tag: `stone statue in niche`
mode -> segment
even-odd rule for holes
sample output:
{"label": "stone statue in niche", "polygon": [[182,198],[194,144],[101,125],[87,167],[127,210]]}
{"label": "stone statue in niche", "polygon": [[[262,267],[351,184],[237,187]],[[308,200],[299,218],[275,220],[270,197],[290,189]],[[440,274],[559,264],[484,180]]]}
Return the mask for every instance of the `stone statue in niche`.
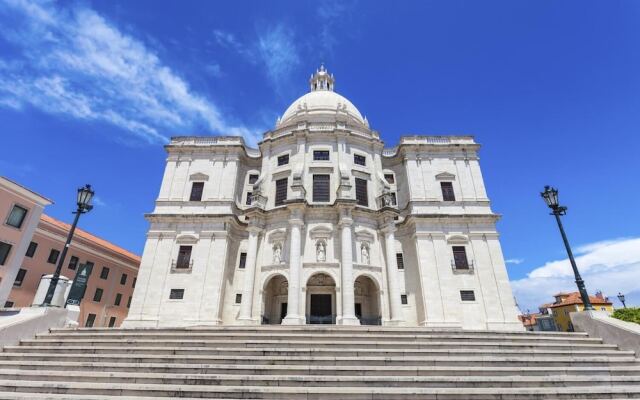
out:
{"label": "stone statue in niche", "polygon": [[278,243],[273,246],[273,264],[280,264],[281,262],[281,251],[282,253],[281,245]]}
{"label": "stone statue in niche", "polygon": [[316,245],[317,259],[318,262],[325,262],[326,260],[326,244],[323,240],[319,240]]}
{"label": "stone statue in niche", "polygon": [[365,243],[361,245],[361,258],[362,264],[369,265],[370,263],[370,257],[369,246]]}

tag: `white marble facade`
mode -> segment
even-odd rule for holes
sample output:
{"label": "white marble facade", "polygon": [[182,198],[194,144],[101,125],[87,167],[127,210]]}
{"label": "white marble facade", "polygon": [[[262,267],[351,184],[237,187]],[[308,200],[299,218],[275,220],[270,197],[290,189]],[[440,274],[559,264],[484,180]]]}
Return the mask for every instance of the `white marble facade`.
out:
{"label": "white marble facade", "polygon": [[334,91],[334,77],[321,67],[310,79],[310,92],[298,99],[288,108],[273,130],[266,132],[257,149],[248,147],[240,137],[174,137],[166,147],[168,159],[155,210],[147,216],[150,226],[129,315],[123,326],[139,327],[212,325],[333,323],[346,325],[369,324],[503,330],[521,330],[495,224],[499,218],[490,208],[478,160],[478,145],[471,136],[404,136],[396,147],[387,148],[353,104]]}

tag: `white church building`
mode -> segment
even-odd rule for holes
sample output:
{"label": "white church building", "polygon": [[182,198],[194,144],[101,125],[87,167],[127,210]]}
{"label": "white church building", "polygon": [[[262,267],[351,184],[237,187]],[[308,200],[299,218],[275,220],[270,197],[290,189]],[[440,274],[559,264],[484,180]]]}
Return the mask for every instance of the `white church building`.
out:
{"label": "white church building", "polygon": [[395,147],[387,147],[355,106],[334,90],[335,78],[322,67],[309,79],[310,91],[292,103],[271,131],[266,132],[257,149],[248,147],[240,136],[174,137],[166,147],[168,158],[155,210],[147,216],[150,226],[130,310],[123,327],[169,327],[209,325],[316,324],[411,326],[466,329],[521,330],[496,227],[499,216],[491,210],[480,169],[477,144],[471,136],[403,136]]}

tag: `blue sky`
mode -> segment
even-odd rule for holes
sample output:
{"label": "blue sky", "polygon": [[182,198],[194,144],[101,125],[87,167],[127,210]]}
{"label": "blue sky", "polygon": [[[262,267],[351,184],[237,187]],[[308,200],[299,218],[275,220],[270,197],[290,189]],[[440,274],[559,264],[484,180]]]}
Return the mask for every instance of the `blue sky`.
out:
{"label": "blue sky", "polygon": [[498,226],[509,271],[520,306],[532,309],[556,290],[573,288],[566,257],[555,225],[538,194],[545,184],[558,185],[562,202],[570,207],[564,222],[590,290],[603,289],[608,296],[623,290],[633,302],[640,303],[640,221],[635,205],[640,194],[638,158],[640,118],[640,3],[633,1],[539,1],[273,2],[138,1],[134,2],[40,2],[10,0],[0,4],[0,121],[3,150],[0,154],[0,175],[5,175],[57,201],[46,212],[69,222],[75,188],[91,182],[97,191],[96,209],[81,220],[81,227],[141,254],[147,227],[143,214],[152,210],[162,176],[165,156],[162,146],[173,135],[240,134],[254,144],[293,100],[306,92],[308,75],[323,61],[336,76],[336,90],[351,99],[390,146],[406,134],[473,134],[482,145],[481,162],[493,209],[504,216]]}

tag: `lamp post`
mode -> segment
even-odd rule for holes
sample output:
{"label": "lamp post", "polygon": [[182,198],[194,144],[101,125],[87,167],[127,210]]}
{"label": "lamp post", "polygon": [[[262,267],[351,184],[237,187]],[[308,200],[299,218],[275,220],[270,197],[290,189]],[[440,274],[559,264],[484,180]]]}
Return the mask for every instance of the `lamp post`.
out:
{"label": "lamp post", "polygon": [[551,215],[555,216],[573,271],[574,272],[575,280],[577,286],[584,306],[584,310],[594,310],[589,298],[584,282],[580,275],[571,249],[561,221],[560,216],[566,214],[567,207],[560,206],[558,202],[558,190],[549,186],[545,186],[544,192],[541,193],[541,195],[548,206],[552,211]]}
{"label": "lamp post", "polygon": [[80,215],[90,211],[93,207],[90,203],[95,192],[92,190],[90,185],[87,184],[77,190],[77,209],[74,213],[75,217],[67,238],[66,242],[61,254],[55,271],[50,281],[49,287],[42,306],[50,306],[55,292],[65,258],[76,228]]}
{"label": "lamp post", "polygon": [[624,309],[625,307],[626,309],[625,296],[625,295],[619,292],[619,294],[617,296],[620,302],[622,303]]}

